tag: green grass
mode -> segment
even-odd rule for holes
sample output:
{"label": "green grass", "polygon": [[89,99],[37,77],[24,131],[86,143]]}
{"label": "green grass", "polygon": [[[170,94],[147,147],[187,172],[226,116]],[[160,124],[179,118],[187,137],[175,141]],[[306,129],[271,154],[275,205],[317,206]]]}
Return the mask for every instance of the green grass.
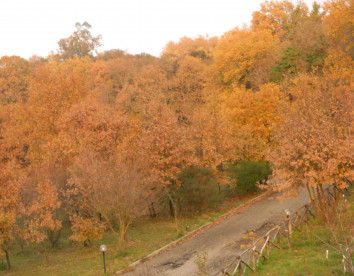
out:
{"label": "green grass", "polygon": [[[332,241],[332,235],[323,225],[318,219],[312,219],[308,225],[304,224],[301,227],[301,232],[295,231],[291,241],[291,248],[288,247],[287,241],[283,240],[281,242],[282,251],[273,247],[270,256],[268,260],[261,260],[257,268],[257,275],[337,275],[344,275],[343,270],[342,256],[333,249],[320,241],[312,234],[319,236],[323,240],[328,241]],[[343,222],[348,227],[345,229],[349,230],[349,227],[353,227],[353,216],[354,212],[353,197],[352,195],[345,204],[344,202]],[[326,260],[326,250],[329,250],[329,258]],[[249,271],[245,275],[253,275],[253,272]]]}
{"label": "green grass", "polygon": [[241,199],[228,200],[222,203],[217,210],[213,210],[202,214],[180,219],[179,224],[181,227],[181,232],[176,230],[174,218],[168,217],[158,217],[154,218],[146,217],[141,218],[131,225],[128,231],[128,243],[122,247],[118,246],[118,241],[116,236],[111,233],[106,233],[102,240],[93,242],[90,248],[86,248],[80,243],[69,241],[66,237],[70,235],[67,228],[58,247],[49,251],[50,257],[50,265],[46,264],[45,257],[42,249],[38,246],[33,245],[25,247],[22,252],[18,246],[15,244],[10,252],[10,256],[12,267],[11,271],[4,270],[5,266],[1,262],[7,263],[5,260],[0,261],[0,275],[17,276],[24,275],[28,276],[35,275],[104,275],[103,270],[103,266],[102,255],[99,251],[99,246],[106,243],[108,250],[106,254],[107,273],[111,274],[126,267],[131,263],[146,256],[152,252],[177,239],[184,235],[183,231],[186,223],[189,227],[189,232],[207,223],[213,221],[223,214],[249,200],[257,195],[250,195]]}

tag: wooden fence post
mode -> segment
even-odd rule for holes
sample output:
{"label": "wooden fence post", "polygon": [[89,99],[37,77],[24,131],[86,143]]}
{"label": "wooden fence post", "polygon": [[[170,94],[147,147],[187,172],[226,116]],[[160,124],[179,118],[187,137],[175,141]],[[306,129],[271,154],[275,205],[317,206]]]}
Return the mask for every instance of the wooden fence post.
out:
{"label": "wooden fence post", "polygon": [[242,267],[242,263],[241,261],[238,269],[239,274],[238,272],[239,276],[241,276],[243,274]]}
{"label": "wooden fence post", "polygon": [[256,254],[256,248],[254,245],[253,250],[252,258],[253,266],[253,275],[256,275],[256,266],[257,266],[255,254]]}
{"label": "wooden fence post", "polygon": [[306,225],[308,222],[308,206],[306,203],[305,208],[305,214],[304,215]]}
{"label": "wooden fence post", "polygon": [[270,255],[270,249],[269,242],[269,238],[266,244],[266,253],[268,259]]}
{"label": "wooden fence post", "polygon": [[[280,246],[280,236],[278,232],[277,239],[277,245]],[[280,231],[280,230],[279,229],[279,231]]]}
{"label": "wooden fence post", "polygon": [[292,217],[288,216],[288,242],[289,248],[291,248],[291,244],[292,232],[292,225],[291,218]]}

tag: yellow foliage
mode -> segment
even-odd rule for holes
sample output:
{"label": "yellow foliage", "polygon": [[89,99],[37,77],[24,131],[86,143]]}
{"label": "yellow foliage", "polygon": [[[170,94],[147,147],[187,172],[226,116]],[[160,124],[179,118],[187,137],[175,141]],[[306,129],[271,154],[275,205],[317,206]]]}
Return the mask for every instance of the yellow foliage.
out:
{"label": "yellow foliage", "polygon": [[270,30],[255,30],[257,31],[236,28],[236,29],[226,33],[221,39],[216,47],[214,56],[216,76],[217,80],[223,85],[227,87],[242,86],[251,87],[252,84],[251,73],[255,68],[256,64],[267,57],[275,48],[278,42],[277,38],[273,36]]}

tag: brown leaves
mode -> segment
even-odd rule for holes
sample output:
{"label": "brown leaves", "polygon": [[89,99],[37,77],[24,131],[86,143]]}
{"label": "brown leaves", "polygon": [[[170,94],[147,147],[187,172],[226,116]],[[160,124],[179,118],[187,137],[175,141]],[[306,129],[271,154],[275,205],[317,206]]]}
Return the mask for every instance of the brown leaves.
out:
{"label": "brown leaves", "polygon": [[274,178],[282,180],[281,187],[286,189],[307,184],[314,187],[320,184],[336,184],[343,188],[346,184],[346,178],[350,177],[353,164],[353,149],[350,142],[353,138],[353,115],[351,111],[354,99],[349,86],[339,85],[329,75],[323,78],[312,76],[301,76],[294,81],[294,87],[290,90],[295,100],[286,104],[283,111],[284,122],[278,129],[275,138],[276,147],[269,157],[277,167]]}
{"label": "brown leaves", "polygon": [[37,183],[36,192],[38,193],[36,198],[29,207],[26,213],[27,218],[28,216],[27,224],[28,228],[25,237],[33,242],[40,243],[44,241],[47,237],[47,231],[50,230],[52,231],[61,229],[62,225],[59,220],[54,218],[55,211],[59,208],[61,204],[58,200],[58,193],[56,187],[51,183],[47,181],[41,181]]}
{"label": "brown leaves", "polygon": [[14,234],[16,226],[16,221],[20,214],[21,205],[19,190],[19,184],[15,176],[15,168],[10,164],[5,165],[0,163],[0,250],[0,257],[3,250],[8,250],[14,238]]}
{"label": "brown leaves", "polygon": [[154,182],[158,185],[167,184],[169,179],[175,179],[176,175],[180,168],[189,166],[195,162],[194,155],[194,150],[190,138],[190,133],[188,133],[188,128],[180,124],[172,111],[165,106],[161,105],[158,105],[151,108],[150,111],[153,116],[143,129],[140,139],[139,144],[146,157],[147,163],[151,171],[151,175],[155,178]]}

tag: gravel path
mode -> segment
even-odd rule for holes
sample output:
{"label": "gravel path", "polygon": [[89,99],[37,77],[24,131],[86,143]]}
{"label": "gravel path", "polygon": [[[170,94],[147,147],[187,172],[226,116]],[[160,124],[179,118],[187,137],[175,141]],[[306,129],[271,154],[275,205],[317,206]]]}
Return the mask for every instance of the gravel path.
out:
{"label": "gravel path", "polygon": [[254,232],[258,235],[262,235],[275,224],[285,219],[285,215],[284,210],[287,209],[292,213],[310,201],[306,191],[302,191],[296,199],[291,199],[277,200],[278,195],[274,194],[267,197],[242,210],[216,225],[205,230],[198,235],[136,266],[134,270],[125,274],[127,276],[148,276],[152,275],[156,276],[171,275],[181,276],[198,275],[198,268],[195,262],[197,253],[207,256],[206,269],[209,275],[215,275],[221,272],[221,269],[234,260],[235,256],[243,251],[239,246],[245,242],[242,238],[249,232]]}

